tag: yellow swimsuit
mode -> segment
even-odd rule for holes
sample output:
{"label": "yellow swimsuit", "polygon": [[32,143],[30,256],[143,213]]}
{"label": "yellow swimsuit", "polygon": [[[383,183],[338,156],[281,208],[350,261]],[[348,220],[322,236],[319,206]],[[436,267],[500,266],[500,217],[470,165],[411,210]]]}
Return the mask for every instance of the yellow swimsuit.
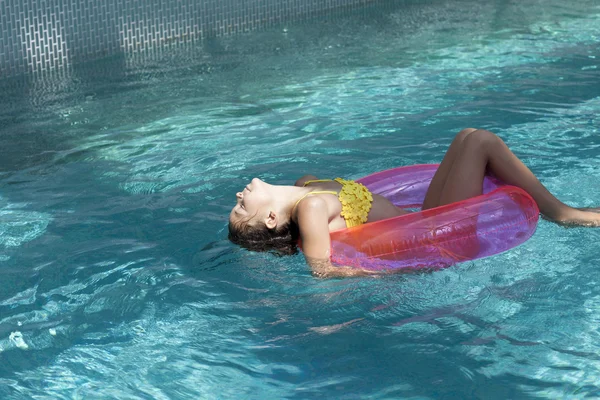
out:
{"label": "yellow swimsuit", "polygon": [[[294,206],[294,209],[299,202],[309,195],[316,194],[330,194],[337,195],[339,200],[342,205],[342,210],[340,214],[344,219],[348,228],[361,225],[367,221],[368,215],[372,205],[373,198],[371,192],[363,185],[352,180],[345,180],[341,178],[336,178],[332,180],[339,183],[343,186],[339,192],[331,191],[313,191],[308,193],[298,200]],[[310,183],[332,181],[331,179],[321,179],[319,180],[309,180],[304,183],[304,186]]]}

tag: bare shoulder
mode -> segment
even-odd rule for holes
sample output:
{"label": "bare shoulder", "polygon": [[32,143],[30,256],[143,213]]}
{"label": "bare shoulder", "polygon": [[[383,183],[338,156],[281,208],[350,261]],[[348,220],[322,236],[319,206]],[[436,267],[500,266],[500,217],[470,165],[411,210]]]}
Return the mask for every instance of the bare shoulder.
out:
{"label": "bare shoulder", "polygon": [[297,211],[297,219],[303,251],[307,258],[322,259],[328,259],[330,248],[329,223],[327,202],[318,196],[312,196],[304,199],[298,204]]}
{"label": "bare shoulder", "polygon": [[294,186],[296,186],[303,187],[306,181],[313,180],[319,179],[316,176],[312,175],[304,175],[295,182]]}
{"label": "bare shoulder", "polygon": [[296,213],[295,218],[301,233],[317,229],[315,230],[326,229],[328,233],[328,209],[326,201],[318,196],[310,196],[301,200],[296,208]]}
{"label": "bare shoulder", "polygon": [[299,201],[297,208],[296,207],[298,216],[303,215],[304,218],[322,210],[326,212],[327,210],[327,205],[326,201],[318,196],[309,196]]}

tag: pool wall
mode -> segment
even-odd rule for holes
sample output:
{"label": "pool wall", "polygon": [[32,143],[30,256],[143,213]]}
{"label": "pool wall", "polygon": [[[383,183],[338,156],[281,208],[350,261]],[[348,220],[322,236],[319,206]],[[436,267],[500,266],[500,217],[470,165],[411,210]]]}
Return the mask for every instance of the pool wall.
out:
{"label": "pool wall", "polygon": [[4,77],[27,72],[41,72],[56,69],[78,62],[110,56],[116,54],[137,52],[197,41],[207,38],[251,31],[287,22],[336,14],[376,4],[378,0],[151,0],[0,0],[0,76]]}

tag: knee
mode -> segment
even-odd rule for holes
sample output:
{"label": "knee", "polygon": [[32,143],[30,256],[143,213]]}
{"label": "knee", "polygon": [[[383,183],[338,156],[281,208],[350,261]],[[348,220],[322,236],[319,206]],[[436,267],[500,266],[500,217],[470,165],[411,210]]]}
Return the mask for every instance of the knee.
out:
{"label": "knee", "polygon": [[461,142],[468,136],[473,132],[477,131],[477,129],[473,128],[466,128],[462,130],[455,136],[455,140]]}
{"label": "knee", "polygon": [[493,133],[486,130],[479,129],[472,132],[465,139],[463,144],[469,148],[481,151],[487,149],[491,148],[499,142],[500,138]]}

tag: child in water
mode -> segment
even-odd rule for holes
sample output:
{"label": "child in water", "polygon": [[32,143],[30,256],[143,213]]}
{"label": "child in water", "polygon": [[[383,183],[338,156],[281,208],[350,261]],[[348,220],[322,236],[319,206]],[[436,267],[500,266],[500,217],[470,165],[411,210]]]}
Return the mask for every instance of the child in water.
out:
{"label": "child in water", "polygon": [[[367,188],[357,182],[340,179],[318,179],[310,174],[297,180],[294,186],[271,185],[255,178],[240,192],[236,194],[237,202],[229,217],[229,240],[246,248],[258,251],[273,250],[286,254],[297,253],[298,238],[302,240],[302,250],[315,276],[322,277],[361,276],[375,272],[348,267],[333,266],[330,261],[330,232],[336,230],[398,216],[409,212],[395,206],[383,197],[369,192]],[[560,201],[547,190],[527,167],[519,160],[499,137],[489,131],[469,128],[458,133],[447,151],[428,188],[422,208],[424,210],[463,200],[482,194],[483,180],[487,171],[506,183],[520,187],[530,194],[546,218],[560,224],[583,226],[600,226],[600,209],[578,209],[570,207]]]}

